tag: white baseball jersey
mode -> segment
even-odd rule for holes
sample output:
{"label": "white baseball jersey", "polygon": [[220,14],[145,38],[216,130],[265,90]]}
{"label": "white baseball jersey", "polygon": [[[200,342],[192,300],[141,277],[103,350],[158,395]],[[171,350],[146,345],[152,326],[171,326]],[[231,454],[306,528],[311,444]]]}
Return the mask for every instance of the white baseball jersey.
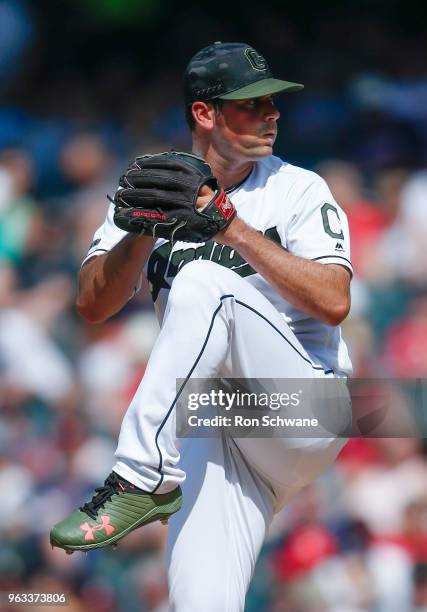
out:
{"label": "white baseball jersey", "polygon": [[[289,164],[273,155],[255,163],[252,172],[242,183],[228,191],[240,217],[247,223],[295,255],[325,264],[331,263],[343,265],[352,272],[349,233],[346,215],[335,201],[325,181],[315,173]],[[350,375],[353,369],[339,327],[331,327],[309,316],[288,302],[259,274],[254,271],[237,252],[212,240],[205,243],[176,242],[173,247],[168,241],[159,238],[145,267],[158,319],[162,320],[170,287],[179,270],[187,263],[195,259],[207,259],[233,270],[260,291],[280,312],[311,358],[336,374]],[[97,230],[85,261],[90,257],[108,251],[127,234],[113,223],[113,205],[110,206],[105,223]]]}

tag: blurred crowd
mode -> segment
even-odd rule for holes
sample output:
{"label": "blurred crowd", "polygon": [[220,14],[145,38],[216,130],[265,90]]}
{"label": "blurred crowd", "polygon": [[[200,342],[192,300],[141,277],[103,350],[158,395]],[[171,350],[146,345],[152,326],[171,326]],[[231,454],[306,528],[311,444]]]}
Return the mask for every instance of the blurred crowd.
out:
{"label": "blurred crowd", "polygon": [[[63,77],[49,80],[30,100],[22,83],[29,69],[25,54],[31,52],[37,22],[23,1],[0,0],[0,35],[5,53],[0,59],[0,92],[10,93],[0,98],[0,519],[0,590],[45,590],[71,593],[70,612],[167,611],[167,588],[164,567],[166,527],[155,523],[123,539],[118,549],[66,556],[63,550],[51,550],[47,535],[50,527],[90,495],[110,471],[122,416],[139,382],[158,331],[146,285],[120,313],[104,324],[91,326],[78,318],[74,306],[79,266],[107,209],[106,193],[113,194],[120,174],[134,155],[171,149],[189,149],[190,140],[180,103],[179,76],[167,64],[142,87],[131,64],[127,73],[110,71],[111,89],[103,105],[96,91],[100,81],[88,82],[72,73],[66,91]],[[290,162],[310,167],[324,177],[349,218],[354,270],[351,313],[343,327],[357,378],[427,378],[427,61],[415,43],[376,23],[364,22],[364,61],[355,59],[347,72],[328,44],[340,21],[319,28],[319,46],[306,46],[299,65],[308,85],[304,93],[277,100],[283,117],[276,153]],[[333,468],[276,517],[256,570],[247,603],[247,612],[419,612],[427,610],[427,446],[422,438],[351,439]],[[272,35],[249,40],[267,54],[282,54],[281,26],[291,41],[299,39],[287,21],[263,17]],[[114,113],[117,90],[133,92]],[[300,80],[297,61],[289,78]],[[355,23],[343,32],[357,34]],[[394,64],[386,53],[393,47]]]}

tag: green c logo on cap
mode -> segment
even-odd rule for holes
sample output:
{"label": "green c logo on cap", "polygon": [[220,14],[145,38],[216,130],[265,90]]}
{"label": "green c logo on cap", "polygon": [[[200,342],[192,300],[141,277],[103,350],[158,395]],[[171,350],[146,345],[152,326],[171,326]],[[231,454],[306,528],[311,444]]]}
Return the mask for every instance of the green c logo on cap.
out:
{"label": "green c logo on cap", "polygon": [[265,59],[253,49],[247,48],[244,53],[250,64],[253,69],[260,71],[267,70],[267,65]]}

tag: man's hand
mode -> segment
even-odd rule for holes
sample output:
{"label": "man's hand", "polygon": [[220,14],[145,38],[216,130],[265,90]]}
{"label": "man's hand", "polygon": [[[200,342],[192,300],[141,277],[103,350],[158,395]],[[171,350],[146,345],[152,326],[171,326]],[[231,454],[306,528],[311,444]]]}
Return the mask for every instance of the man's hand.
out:
{"label": "man's hand", "polygon": [[[114,223],[123,230],[141,235],[145,234],[156,238],[165,238],[172,241],[203,242],[211,238],[231,221],[236,213],[233,205],[213,174],[209,165],[202,159],[191,154],[175,152],[167,152],[155,155],[148,155],[136,158],[120,180],[120,186],[114,197],[115,210]],[[196,205],[202,189],[199,206]]]}

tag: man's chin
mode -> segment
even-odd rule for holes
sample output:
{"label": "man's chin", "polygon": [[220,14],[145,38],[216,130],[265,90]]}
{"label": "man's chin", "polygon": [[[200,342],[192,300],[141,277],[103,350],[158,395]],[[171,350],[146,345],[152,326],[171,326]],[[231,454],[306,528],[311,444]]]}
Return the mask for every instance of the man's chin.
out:
{"label": "man's chin", "polygon": [[249,158],[253,161],[256,161],[260,159],[262,159],[273,154],[273,145],[261,145],[263,146],[258,146],[253,148],[249,151],[248,152],[248,160]]}

